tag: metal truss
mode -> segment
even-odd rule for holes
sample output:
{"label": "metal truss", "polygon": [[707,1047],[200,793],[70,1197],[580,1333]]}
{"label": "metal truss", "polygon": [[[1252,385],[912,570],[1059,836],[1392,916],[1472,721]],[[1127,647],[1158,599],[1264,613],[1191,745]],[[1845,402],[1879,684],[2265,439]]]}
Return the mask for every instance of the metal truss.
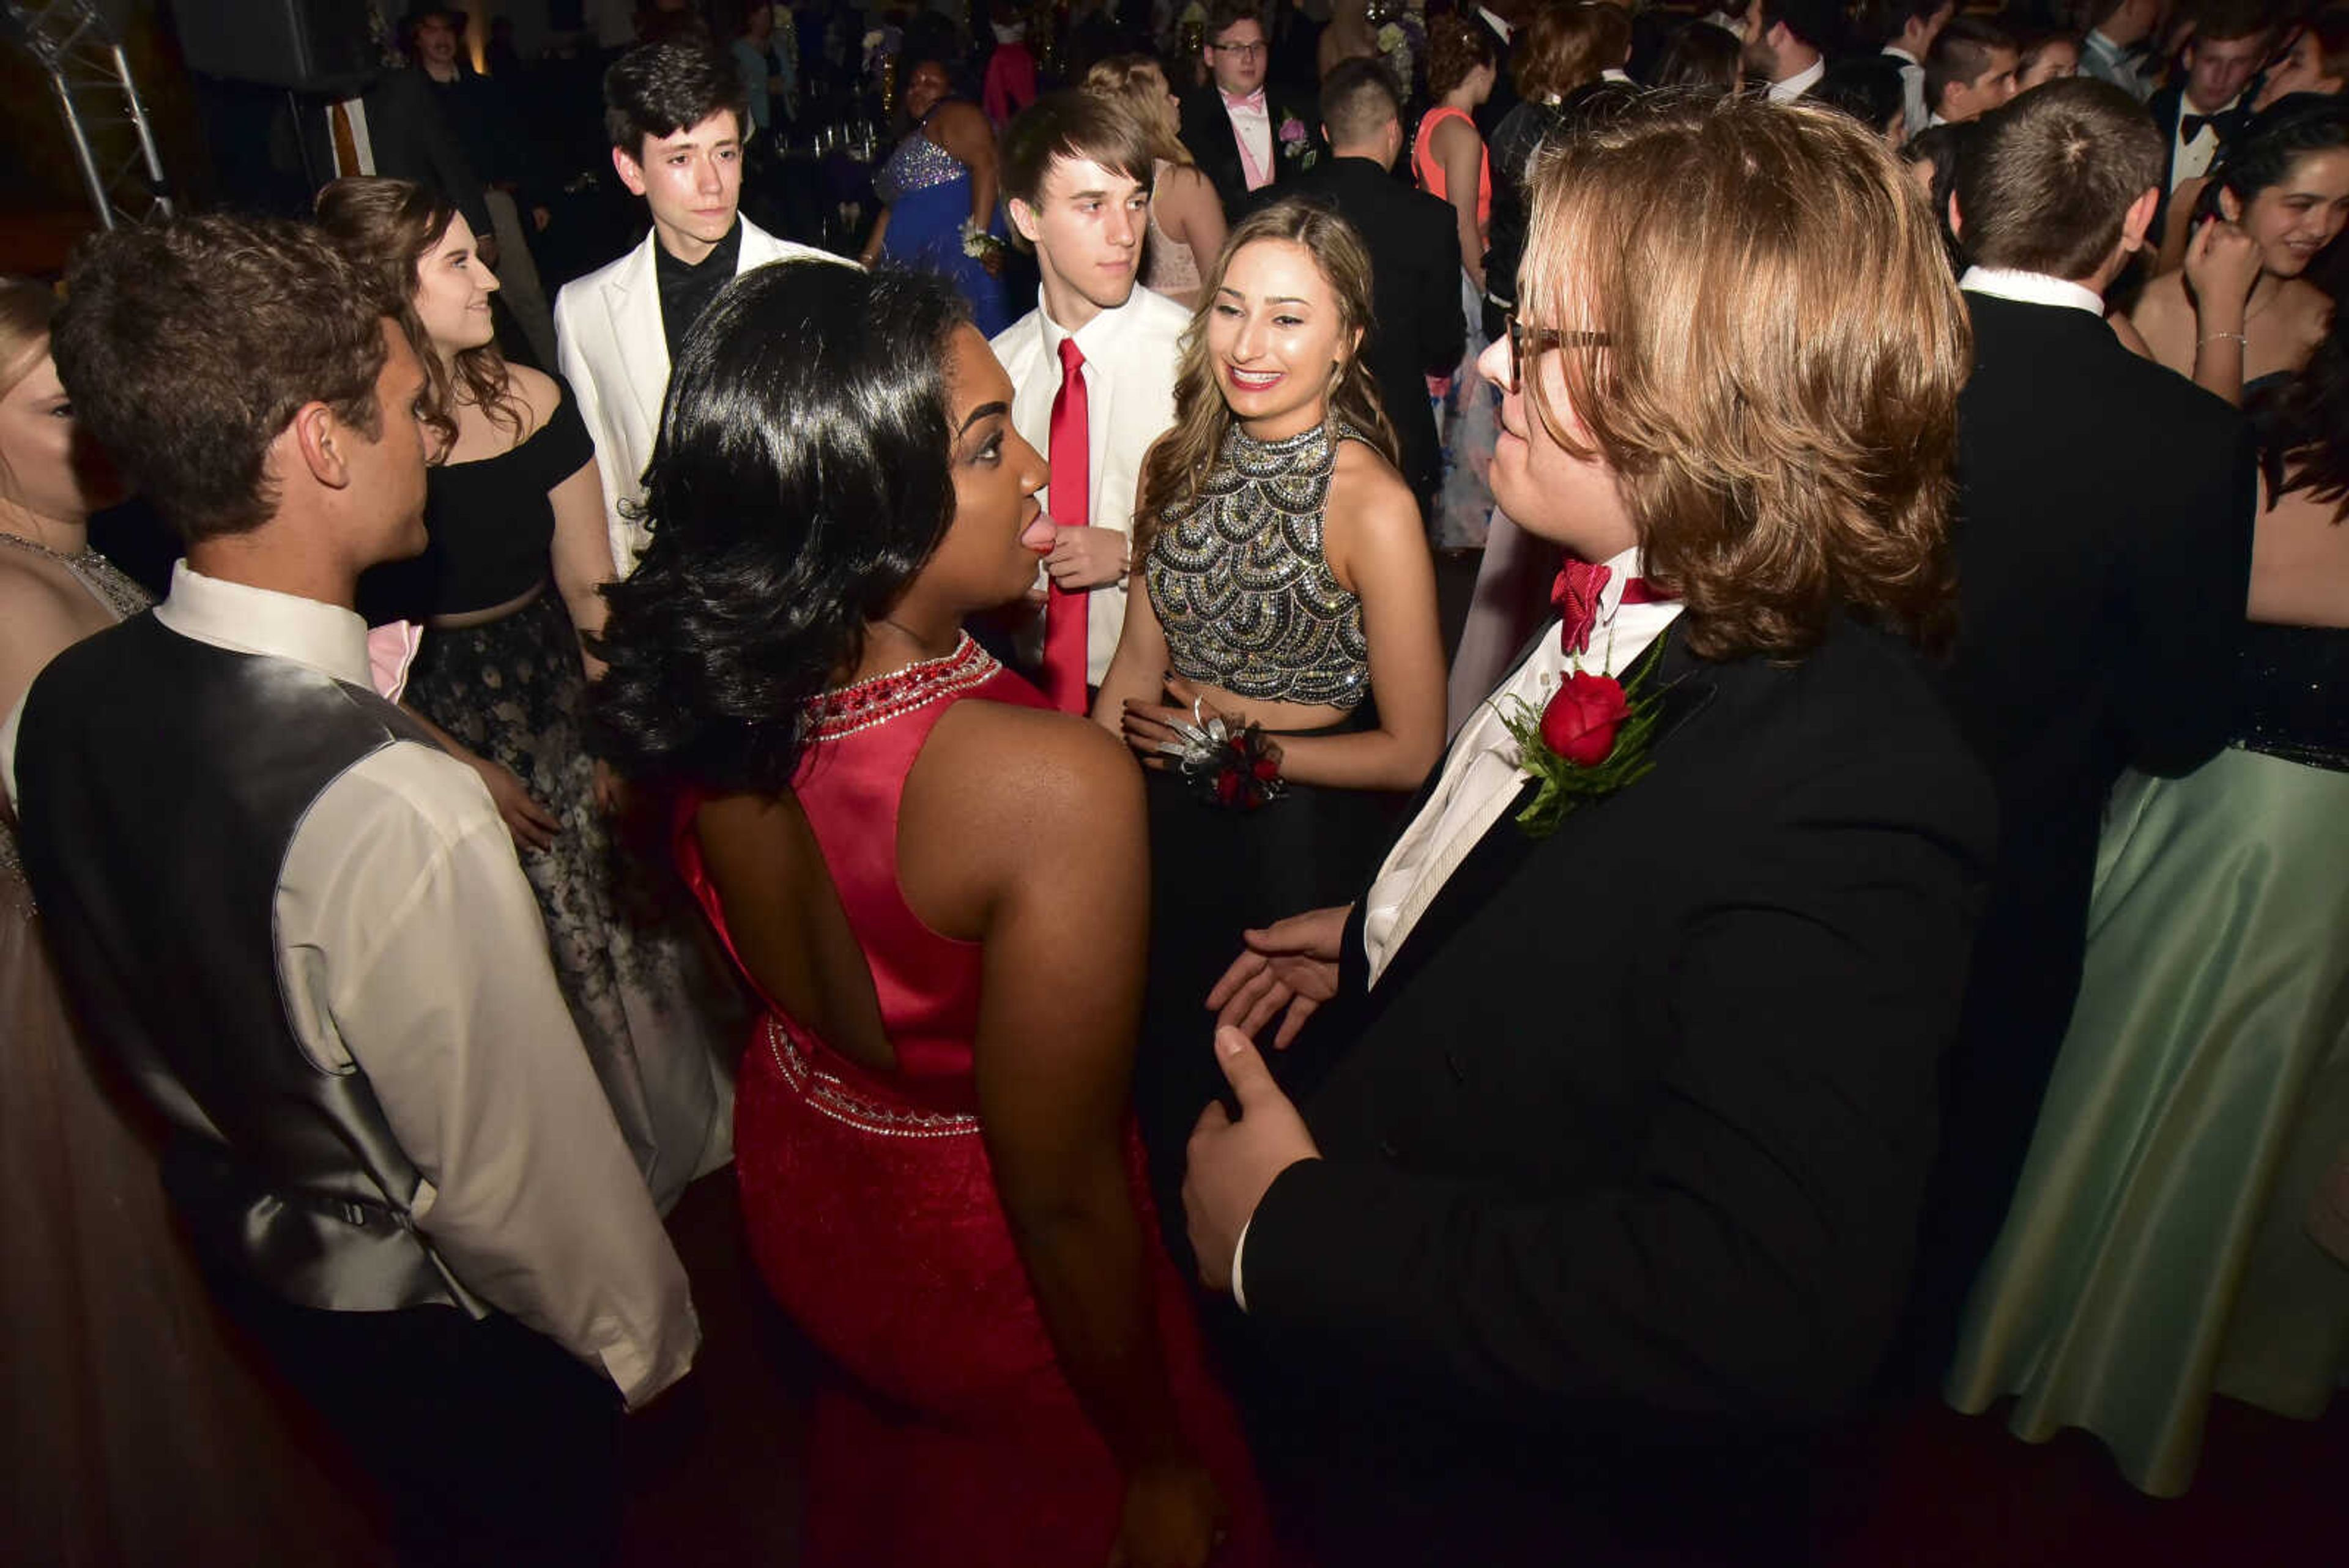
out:
{"label": "metal truss", "polygon": [[116,27],[101,8],[87,0],[0,0],[0,33],[32,55],[47,71],[92,204],[105,228],[168,215],[173,211],[150,121]]}

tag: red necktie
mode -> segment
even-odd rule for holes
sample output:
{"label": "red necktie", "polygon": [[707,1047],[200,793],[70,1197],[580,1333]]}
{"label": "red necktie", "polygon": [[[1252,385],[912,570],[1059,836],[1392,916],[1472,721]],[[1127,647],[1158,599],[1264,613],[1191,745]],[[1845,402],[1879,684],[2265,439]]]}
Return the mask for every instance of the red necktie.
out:
{"label": "red necktie", "polygon": [[[1088,525],[1089,469],[1089,412],[1081,352],[1071,337],[1062,337],[1059,349],[1063,377],[1052,406],[1049,433],[1049,513],[1057,524],[1070,527]],[[1087,711],[1088,594],[1068,593],[1053,583],[1049,588],[1040,687],[1047,700],[1062,711],[1081,713]]]}

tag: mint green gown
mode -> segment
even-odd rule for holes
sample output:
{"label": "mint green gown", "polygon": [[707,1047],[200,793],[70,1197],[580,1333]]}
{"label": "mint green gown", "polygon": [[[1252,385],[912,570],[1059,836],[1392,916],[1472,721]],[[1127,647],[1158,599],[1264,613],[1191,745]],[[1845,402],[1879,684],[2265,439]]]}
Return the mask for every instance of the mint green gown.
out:
{"label": "mint green gown", "polygon": [[2349,1141],[2349,631],[2252,627],[2247,667],[2251,718],[2245,739],[2184,779],[2125,776],[2113,796],[2099,856],[2082,992],[2003,1230],[1973,1288],[1946,1390],[1951,1404],[1973,1414],[2013,1394],[2012,1430],[2035,1442],[2075,1426],[2097,1434],[2133,1485],[2159,1497],[2185,1491],[2199,1460],[2205,1412],[2214,1392],[2302,1419],[2322,1414],[2349,1360],[2349,1269],[2312,1238],[2308,1219],[2328,1171]]}

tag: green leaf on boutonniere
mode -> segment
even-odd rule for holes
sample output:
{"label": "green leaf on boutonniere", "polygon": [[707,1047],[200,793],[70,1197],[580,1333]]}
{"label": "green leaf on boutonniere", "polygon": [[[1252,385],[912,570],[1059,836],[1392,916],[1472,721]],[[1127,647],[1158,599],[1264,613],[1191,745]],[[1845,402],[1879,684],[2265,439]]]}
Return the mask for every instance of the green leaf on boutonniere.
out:
{"label": "green leaf on boutonniere", "polygon": [[1510,710],[1495,710],[1520,750],[1519,766],[1540,782],[1535,798],[1515,818],[1527,836],[1545,839],[1579,805],[1609,796],[1640,778],[1653,766],[1648,751],[1660,713],[1662,692],[1649,689],[1664,641],[1660,637],[1623,680],[1574,670],[1539,712],[1520,698],[1512,698]]}

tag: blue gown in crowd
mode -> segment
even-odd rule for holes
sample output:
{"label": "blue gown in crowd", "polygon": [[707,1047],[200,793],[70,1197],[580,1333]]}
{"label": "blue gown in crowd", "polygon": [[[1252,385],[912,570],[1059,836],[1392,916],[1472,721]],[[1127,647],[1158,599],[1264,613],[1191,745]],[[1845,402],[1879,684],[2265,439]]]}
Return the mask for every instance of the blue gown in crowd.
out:
{"label": "blue gown in crowd", "polygon": [[[994,337],[1012,322],[1003,280],[963,251],[962,224],[971,217],[971,171],[924,133],[929,119],[945,105],[942,101],[905,138],[874,178],[877,196],[890,210],[882,254],[901,264],[930,268],[947,274],[970,305],[975,324],[983,336]],[[989,231],[1001,236],[1000,211],[990,218]]]}

